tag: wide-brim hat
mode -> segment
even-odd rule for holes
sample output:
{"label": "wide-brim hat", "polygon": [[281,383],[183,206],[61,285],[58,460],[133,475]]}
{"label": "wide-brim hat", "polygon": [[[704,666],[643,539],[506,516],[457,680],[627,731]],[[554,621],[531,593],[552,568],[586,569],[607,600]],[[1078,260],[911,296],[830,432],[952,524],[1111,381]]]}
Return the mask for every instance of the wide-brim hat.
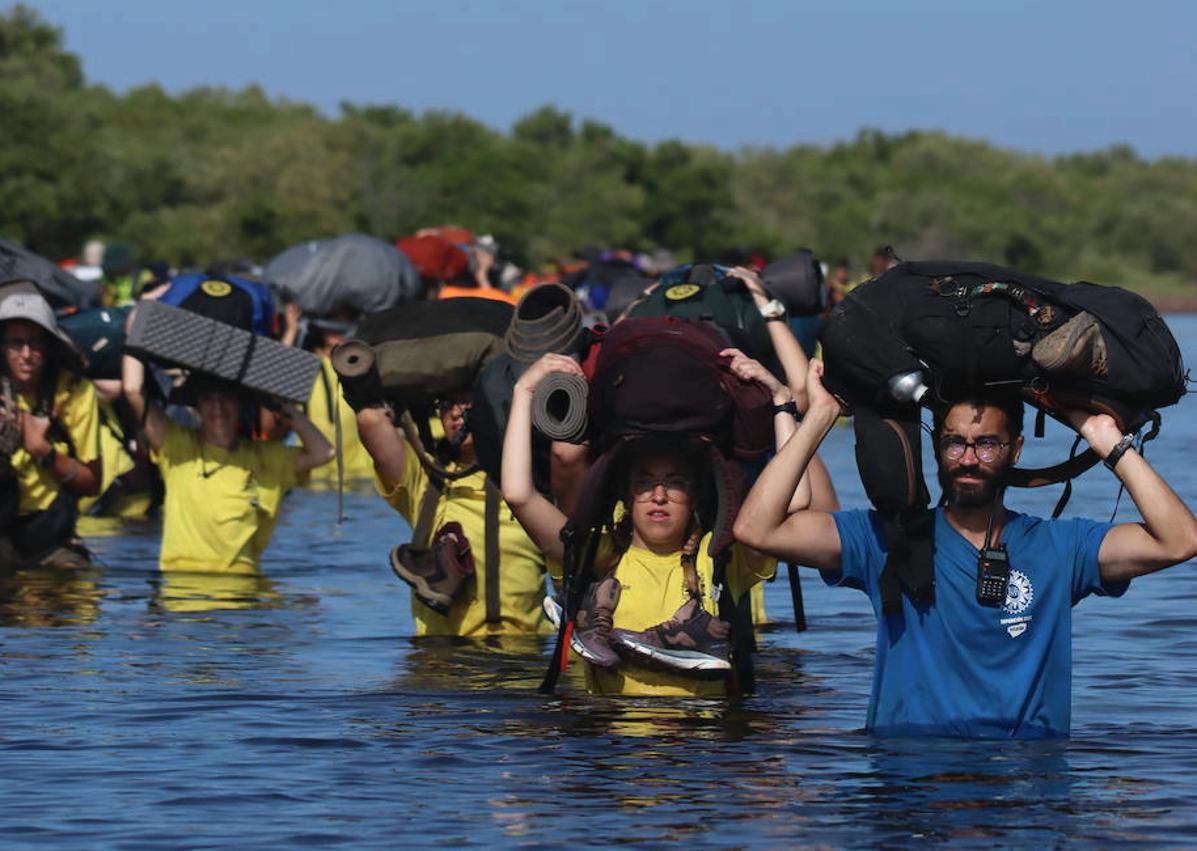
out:
{"label": "wide-brim hat", "polygon": [[41,327],[55,344],[60,365],[81,372],[85,368],[86,359],[75,343],[58,324],[54,312],[49,303],[35,284],[27,279],[12,279],[0,282],[0,324],[12,320],[24,320]]}

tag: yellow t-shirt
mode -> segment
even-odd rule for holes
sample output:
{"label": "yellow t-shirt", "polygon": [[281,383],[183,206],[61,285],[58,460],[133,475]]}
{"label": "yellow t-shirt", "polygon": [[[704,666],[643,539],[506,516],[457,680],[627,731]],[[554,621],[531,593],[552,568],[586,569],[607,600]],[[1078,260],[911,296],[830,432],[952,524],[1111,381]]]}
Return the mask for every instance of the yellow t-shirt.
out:
{"label": "yellow t-shirt", "polygon": [[[57,422],[69,437],[74,449],[71,453],[66,440],[54,439],[54,429],[50,434],[51,442],[59,454],[70,454],[79,462],[86,464],[100,458],[99,418],[94,387],[90,381],[76,374],[63,370],[57,376],[50,418]],[[12,463],[20,488],[19,515],[25,515],[47,509],[58,495],[61,487],[50,470],[40,467],[22,446],[12,454]],[[31,411],[31,400],[22,395],[17,395],[18,406],[25,411]]]}
{"label": "yellow t-shirt", "polygon": [[79,502],[79,510],[82,515],[104,494],[117,478],[133,469],[134,461],[128,449],[123,443],[119,435],[120,427],[116,414],[111,405],[98,405],[98,436],[102,466],[102,472],[99,493],[93,497],[82,497]]}
{"label": "yellow t-shirt", "polygon": [[254,572],[272,533],[282,498],[287,490],[300,483],[296,465],[301,449],[270,441],[242,441],[231,451],[201,441],[199,432],[170,421],[162,447],[152,454],[166,485],[160,563],[161,570]]}
{"label": "yellow t-shirt", "polygon": [[[671,618],[688,599],[680,553],[661,555],[633,546],[624,553],[615,568],[615,576],[620,582],[621,590],[613,621],[614,628],[635,631],[649,629]],[[587,664],[587,686],[594,693],[639,696],[685,696],[716,697],[726,694],[724,681],[700,678],[647,668],[625,659],[616,668],[609,670]],[[734,544],[726,572],[727,585],[723,590],[737,600],[760,582],[774,575],[777,560],[754,553],[740,544]],[[714,562],[707,550],[710,540],[709,532],[700,543],[696,566],[700,582],[702,607],[716,617],[718,605],[711,597]],[[600,543],[596,565],[611,557],[612,550],[609,538]]]}
{"label": "yellow t-shirt", "polygon": [[[342,434],[342,456],[344,464],[344,477],[346,481],[368,479],[374,476],[373,462],[361,441],[357,430],[356,415],[352,408],[342,400],[338,402],[339,389],[338,378],[328,357],[321,356],[321,372],[316,378],[307,407],[307,415],[323,436],[335,446],[335,420],[338,410]],[[326,486],[337,481],[337,464],[334,460],[312,470],[310,474],[310,482],[315,485]]]}
{"label": "yellow t-shirt", "polygon": [[[418,635],[484,636],[489,634],[545,632],[549,628],[543,613],[545,558],[503,503],[499,509],[500,595],[501,624],[486,623],[485,482],[485,473],[478,471],[448,484],[439,501],[432,527],[434,531],[449,522],[459,522],[470,544],[475,564],[474,580],[467,582],[460,595],[453,603],[446,617],[421,604],[412,594],[412,608]],[[403,481],[390,492],[377,477],[376,486],[385,499],[414,527],[430,479],[409,443]]]}

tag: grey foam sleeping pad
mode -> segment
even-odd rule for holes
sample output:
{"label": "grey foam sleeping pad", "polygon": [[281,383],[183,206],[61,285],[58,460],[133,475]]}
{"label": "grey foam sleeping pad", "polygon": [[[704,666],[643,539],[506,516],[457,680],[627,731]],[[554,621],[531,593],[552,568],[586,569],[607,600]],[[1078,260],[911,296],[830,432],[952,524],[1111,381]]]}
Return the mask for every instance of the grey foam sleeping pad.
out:
{"label": "grey foam sleeping pad", "polygon": [[326,316],[341,306],[359,313],[375,312],[412,300],[420,294],[421,284],[419,276],[407,257],[390,243],[364,234],[347,234],[332,239],[307,242],[290,247],[269,262],[263,276],[266,283],[279,289],[298,302],[305,313],[314,316]]}
{"label": "grey foam sleeping pad", "polygon": [[166,365],[179,366],[239,385],[253,391],[299,404],[307,402],[320,367],[320,359],[311,353],[181,308],[147,300],[139,303],[125,342],[126,351]]}
{"label": "grey foam sleeping pad", "polygon": [[100,290],[97,282],[84,282],[57,266],[49,260],[7,240],[0,239],[0,283],[21,279],[33,281],[55,310],[71,307],[82,310],[97,306],[100,301]]}
{"label": "grey foam sleeping pad", "polygon": [[533,397],[532,410],[533,425],[551,440],[575,443],[584,442],[587,430],[587,398],[589,390],[587,381],[579,375],[567,373],[549,373],[540,382]]}

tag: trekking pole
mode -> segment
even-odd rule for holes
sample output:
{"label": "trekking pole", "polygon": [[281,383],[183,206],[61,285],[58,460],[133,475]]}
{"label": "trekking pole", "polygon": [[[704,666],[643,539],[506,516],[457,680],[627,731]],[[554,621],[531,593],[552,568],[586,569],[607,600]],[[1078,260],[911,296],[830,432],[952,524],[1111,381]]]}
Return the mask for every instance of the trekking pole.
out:
{"label": "trekking pole", "polygon": [[791,597],[795,620],[795,630],[800,633],[806,631],[807,627],[801,586],[799,578],[799,571],[797,566],[789,563],[787,567]]}

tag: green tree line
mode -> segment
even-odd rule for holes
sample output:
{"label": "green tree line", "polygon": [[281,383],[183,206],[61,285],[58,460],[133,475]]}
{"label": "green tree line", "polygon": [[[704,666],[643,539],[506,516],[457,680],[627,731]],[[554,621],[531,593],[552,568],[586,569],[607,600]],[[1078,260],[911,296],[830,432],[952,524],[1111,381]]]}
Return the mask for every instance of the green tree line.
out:
{"label": "green tree line", "polygon": [[307,104],[268,97],[255,85],[237,91],[203,86],[173,96],[152,83],[119,94],[85,79],[79,58],[65,49],[62,32],[24,5],[0,14],[0,233],[54,258],[75,255],[86,238],[98,236],[135,243],[144,257],[191,265],[242,255],[263,260],[295,242],[356,230],[391,238],[425,226],[450,222],[495,235],[517,261],[533,266],[590,244],[646,250],[665,246],[684,258],[717,257],[736,247],[774,255],[806,245],[827,259],[843,256],[862,262],[874,245],[891,243],[904,258],[945,257],[989,260],[1068,280],[1087,279],[1148,290],[1190,285],[1197,279],[1197,159],[1142,160],[1129,146],[1051,157],[998,148],[983,141],[920,131],[889,135],[870,129],[841,144],[724,150],[672,140],[650,145],[622,137],[611,127],[545,105],[501,132],[461,114],[436,111],[415,114],[396,105],[343,105],[334,118]]}

